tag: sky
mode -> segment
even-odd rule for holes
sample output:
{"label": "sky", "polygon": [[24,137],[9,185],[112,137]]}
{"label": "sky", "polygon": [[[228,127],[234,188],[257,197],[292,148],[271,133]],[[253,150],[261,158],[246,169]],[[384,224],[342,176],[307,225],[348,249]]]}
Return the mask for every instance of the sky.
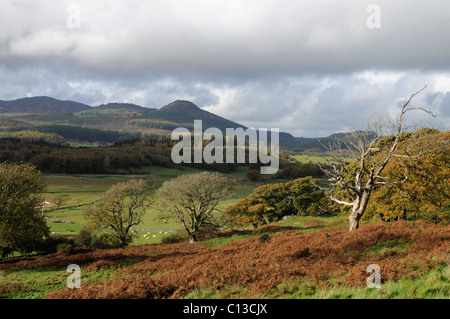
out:
{"label": "sky", "polygon": [[[406,97],[428,85],[413,101],[415,106],[427,108],[437,115],[436,119],[442,127],[450,120],[450,7],[447,0],[220,0],[101,0],[97,1],[71,0],[0,0],[0,100],[10,100],[30,96],[49,96],[64,100],[72,100],[94,106],[111,102],[133,103],[146,107],[158,108],[177,100],[189,100],[201,108],[247,126],[257,128],[276,128],[299,137],[320,137],[353,129],[363,129],[364,121],[373,116],[385,114],[396,115]],[[429,115],[419,112],[411,117],[428,119]]]}

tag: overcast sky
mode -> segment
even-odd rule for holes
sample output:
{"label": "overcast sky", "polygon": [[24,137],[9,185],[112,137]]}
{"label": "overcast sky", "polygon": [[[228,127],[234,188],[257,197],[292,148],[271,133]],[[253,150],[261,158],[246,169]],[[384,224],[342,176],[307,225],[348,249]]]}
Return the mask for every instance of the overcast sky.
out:
{"label": "overcast sky", "polygon": [[450,118],[450,7],[447,0],[369,0],[194,0],[104,1],[0,0],[0,100],[9,100],[27,96],[47,95],[60,99],[73,100],[93,106],[110,102],[125,102],[158,108],[178,99],[190,100],[202,108],[242,124],[257,128],[279,128],[296,136],[319,137],[351,128],[360,129],[357,122],[374,114],[390,113],[395,114],[404,98],[427,84],[427,89],[414,100],[418,106],[426,106],[437,114],[440,123],[448,123]]}

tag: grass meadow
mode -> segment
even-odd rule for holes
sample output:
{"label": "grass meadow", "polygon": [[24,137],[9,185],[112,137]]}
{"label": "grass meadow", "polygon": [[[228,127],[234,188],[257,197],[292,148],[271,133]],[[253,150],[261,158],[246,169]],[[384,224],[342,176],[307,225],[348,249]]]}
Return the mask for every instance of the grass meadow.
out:
{"label": "grass meadow", "polygon": [[[448,256],[450,245],[450,226],[437,225],[425,221],[384,223],[376,222],[361,225],[359,232],[348,232],[344,216],[327,216],[305,217],[297,216],[253,230],[240,230],[204,235],[199,242],[190,245],[187,240],[168,244],[149,244],[119,249],[80,250],[74,253],[60,252],[50,255],[16,259],[0,265],[0,295],[4,298],[66,298],[97,299],[110,298],[228,299],[232,298],[313,299],[448,299],[450,290]],[[66,288],[67,273],[66,266],[74,263],[81,267],[81,289]],[[372,264],[380,265],[380,288],[369,288],[366,281],[370,275],[366,268]]]}
{"label": "grass meadow", "polygon": [[[83,228],[86,222],[84,214],[84,208],[102,197],[109,188],[117,183],[132,179],[144,178],[153,187],[158,187],[166,180],[184,174],[200,172],[200,170],[192,168],[177,169],[153,166],[145,168],[149,174],[140,176],[134,175],[77,175],[55,174],[45,174],[44,179],[47,184],[47,189],[43,196],[50,205],[44,205],[43,210],[44,216],[72,222],[67,223],[47,221],[52,233],[64,235],[75,235]],[[139,231],[134,239],[134,245],[158,243],[166,236],[170,235],[170,231],[165,233],[164,229],[178,229],[179,225],[173,220],[160,218],[161,208],[155,199],[151,196],[154,203],[146,212],[139,227],[161,229],[163,231]],[[246,168],[240,167],[236,171],[225,175],[236,178],[236,185],[233,197],[220,203],[219,209],[224,209],[238,200],[244,198],[253,191],[257,184],[245,179]],[[57,211],[54,199],[61,194],[68,194],[68,200],[63,203]]]}
{"label": "grass meadow", "polygon": [[[15,258],[0,263],[0,298],[15,299],[77,298],[96,299],[130,298],[209,299],[252,298],[292,299],[448,299],[450,288],[449,276],[450,226],[438,225],[423,221],[399,221],[390,223],[374,220],[362,224],[358,231],[349,233],[347,217],[340,215],[293,216],[257,229],[234,230],[201,235],[198,242],[190,244],[187,239],[173,243],[161,243],[162,239],[172,233],[162,231],[141,231],[132,245],[123,249],[92,249],[77,248],[73,251],[62,250],[50,255]],[[48,187],[44,197],[49,204],[44,207],[43,216],[73,221],[71,224],[47,221],[53,233],[71,236],[76,234],[85,226],[84,208],[99,199],[114,184],[135,178],[144,178],[151,186],[158,187],[166,180],[181,174],[197,172],[194,168],[182,170],[154,167],[148,167],[148,175],[43,175]],[[245,179],[245,167],[230,174],[237,182],[233,197],[220,203],[220,208],[225,208],[251,193],[259,184]],[[163,229],[179,229],[178,223],[171,220],[162,220],[158,213],[160,207],[155,203],[147,213],[139,227]],[[81,289],[66,288],[67,267],[70,263],[81,266]],[[375,263],[381,268],[381,288],[367,287],[367,266]],[[69,194],[69,198],[57,211],[53,200],[60,194]]]}
{"label": "grass meadow", "polygon": [[332,157],[330,156],[318,156],[310,155],[298,154],[296,155],[291,155],[291,159],[292,158],[301,163],[316,163],[327,164],[331,163],[332,159]]}

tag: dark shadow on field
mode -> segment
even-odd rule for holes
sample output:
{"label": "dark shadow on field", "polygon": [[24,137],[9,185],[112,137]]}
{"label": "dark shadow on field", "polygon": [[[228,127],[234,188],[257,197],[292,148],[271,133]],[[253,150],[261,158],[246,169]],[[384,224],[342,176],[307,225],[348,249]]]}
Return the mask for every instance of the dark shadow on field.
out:
{"label": "dark shadow on field", "polygon": [[197,251],[186,252],[178,251],[174,251],[172,252],[155,254],[150,256],[145,257],[147,258],[142,258],[141,260],[149,261],[151,262],[156,261],[167,258],[171,258],[175,257],[186,256],[194,255],[198,253]]}
{"label": "dark shadow on field", "polygon": [[[332,222],[325,222],[321,220],[310,220],[305,222],[303,226],[287,226],[271,225],[261,226],[257,228],[253,229],[234,229],[229,231],[215,232],[206,234],[202,234],[198,236],[199,241],[217,238],[231,237],[235,235],[260,235],[269,234],[287,231],[303,231],[326,228],[332,226],[342,226],[346,225],[347,220],[340,220]],[[333,214],[324,214],[319,217],[327,217],[325,218],[335,217]]]}
{"label": "dark shadow on field", "polygon": [[70,253],[64,252],[60,252],[46,255],[10,258],[5,259],[0,262],[0,270],[40,269],[58,269],[65,268],[72,263],[81,266],[87,266],[100,262],[106,265],[113,266],[120,266],[123,264],[130,264],[146,258],[147,256],[138,253],[132,254],[126,254],[122,251],[118,249],[110,250],[95,250],[80,248],[76,248]]}
{"label": "dark shadow on field", "polygon": [[304,227],[292,226],[280,226],[270,225],[254,229],[242,230],[235,230],[205,234],[200,235],[199,238],[201,240],[206,240],[215,238],[230,237],[236,235],[259,235],[268,234],[286,231],[296,231],[308,229]]}

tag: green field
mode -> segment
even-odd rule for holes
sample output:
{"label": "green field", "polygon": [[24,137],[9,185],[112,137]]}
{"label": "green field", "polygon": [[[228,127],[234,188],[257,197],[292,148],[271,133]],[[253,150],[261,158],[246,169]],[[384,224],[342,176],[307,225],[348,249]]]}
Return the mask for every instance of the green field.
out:
{"label": "green field", "polygon": [[[153,166],[145,168],[149,175],[137,176],[139,175],[78,175],[56,174],[43,174],[44,179],[47,184],[47,190],[43,195],[46,202],[51,203],[43,206],[43,213],[45,217],[54,218],[66,221],[71,221],[72,223],[67,223],[47,221],[51,231],[55,234],[68,235],[75,235],[83,228],[86,222],[84,211],[86,206],[100,199],[110,187],[118,183],[131,179],[135,179],[142,178],[149,182],[152,188],[157,188],[166,180],[182,174],[196,173],[201,171],[193,168],[185,168],[181,170],[176,168],[165,168]],[[160,218],[161,208],[158,204],[156,199],[152,194],[151,198],[154,202],[145,214],[139,227],[142,228],[151,228],[162,229],[162,231],[155,231],[151,232],[145,231],[135,232],[140,237],[135,237],[134,244],[140,244],[159,243],[164,237],[170,235],[170,232],[165,233],[164,229],[179,229],[178,223],[173,220],[168,220]],[[248,181],[242,177],[248,169],[244,167],[240,167],[236,171],[225,175],[236,178],[237,181],[233,197],[220,203],[219,209],[224,209],[238,200],[244,198],[254,190],[256,184]],[[69,195],[69,199],[56,210],[55,198],[60,194],[65,194]]]}
{"label": "green field", "polygon": [[301,163],[319,163],[324,164],[331,163],[332,161],[332,157],[330,156],[316,156],[299,154],[297,155],[291,155],[291,159],[292,158]]}
{"label": "green field", "polygon": [[[321,156],[315,155],[310,155],[298,154],[296,155],[291,155],[290,157],[294,159],[296,161],[302,163],[311,163],[328,164],[332,163],[333,160],[332,156],[325,155]],[[352,161],[351,157],[346,159],[348,162]]]}
{"label": "green field", "polygon": [[[198,243],[190,244],[186,239],[176,243],[161,243],[163,239],[181,228],[176,221],[161,218],[161,208],[155,194],[150,193],[151,204],[138,227],[155,229],[134,232],[133,243],[123,249],[71,250],[64,247],[55,254],[12,259],[0,265],[0,298],[19,299],[37,299],[51,297],[53,293],[77,294],[65,288],[68,275],[66,268],[68,264],[80,264],[82,268],[82,285],[88,298],[153,298],[216,299],[240,298],[324,299],[449,299],[448,265],[442,252],[448,252],[448,227],[419,221],[382,222],[378,217],[363,221],[359,233],[349,233],[347,216],[340,214],[325,214],[318,216],[287,216],[281,220],[261,227],[236,229],[202,235]],[[166,181],[182,174],[202,172],[192,168],[178,168],[147,167],[145,175],[92,175],[42,174],[47,186],[44,198],[49,204],[43,207],[44,216],[72,222],[68,223],[47,221],[52,233],[70,237],[79,233],[86,225],[85,210],[86,206],[100,199],[111,186],[132,179],[145,179],[151,193]],[[222,201],[218,208],[223,210],[251,193],[264,182],[252,182],[245,178],[246,166],[226,175],[236,180],[233,197]],[[381,266],[382,285],[376,289],[367,287],[367,266],[374,263]],[[55,198],[61,194],[67,194],[70,198],[56,211]],[[164,295],[157,294],[159,290],[166,291]]]}
{"label": "green field", "polygon": [[[67,277],[66,264],[83,262],[81,286],[87,288],[104,285],[103,291],[118,285],[117,281],[124,280],[119,292],[112,291],[108,298],[121,298],[116,293],[130,293],[131,289],[122,288],[137,283],[128,281],[120,274],[127,273],[131,276],[137,271],[152,263],[159,262],[166,267],[151,274],[162,280],[167,277],[170,284],[179,284],[172,279],[184,264],[177,265],[175,260],[182,259],[188,263],[190,258],[201,257],[205,264],[196,264],[204,273],[214,274],[215,269],[207,268],[220,266],[223,259],[233,259],[233,255],[238,253],[249,254],[260,251],[247,259],[234,260],[237,266],[223,260],[223,267],[234,272],[236,277],[246,272],[252,274],[246,267],[265,267],[265,277],[276,276],[276,269],[288,258],[287,267],[302,270],[301,275],[287,280],[281,279],[265,288],[258,288],[261,280],[245,277],[244,282],[229,282],[218,287],[199,283],[192,288],[182,291],[182,295],[170,294],[166,298],[203,299],[226,299],[235,298],[266,299],[449,299],[449,268],[436,251],[421,261],[416,258],[437,243],[428,235],[440,232],[442,237],[445,228],[411,222],[402,224],[382,225],[375,220],[370,228],[361,227],[362,236],[346,236],[346,216],[294,216],[259,229],[214,236],[194,244],[186,243],[157,245],[157,233],[149,234],[150,241],[140,238],[141,244],[156,244],[115,250],[101,250],[96,254],[90,252],[68,255],[61,254],[33,259],[12,265],[4,264],[0,272],[0,297],[14,299],[35,299],[46,298],[47,294],[65,289]],[[381,264],[383,281],[378,289],[367,287],[366,280],[369,273],[363,273],[367,265],[374,262]],[[302,273],[307,270],[299,267],[314,267],[319,263],[324,267],[334,267],[337,260],[348,270],[347,274],[325,275],[311,271],[308,276]],[[312,253],[321,258],[292,257],[292,247],[310,247]],[[322,256],[321,250],[329,248],[318,245],[320,241],[327,242],[337,248]],[[347,285],[345,281],[362,272],[358,285]],[[378,234],[379,240],[365,238],[375,230]],[[365,266],[359,270],[351,264],[358,262]],[[345,241],[353,247],[346,251],[339,247],[345,247]],[[391,274],[402,273],[394,279],[387,279]],[[260,242],[262,235],[268,236],[268,241]],[[207,266],[207,257],[215,261]],[[418,246],[410,236],[416,236]],[[350,259],[340,259],[343,253]],[[275,261],[269,260],[271,255],[276,256]],[[421,232],[428,232],[426,236],[420,236]],[[409,259],[409,253],[416,255]],[[339,241],[344,235],[346,240]],[[138,286],[133,289],[145,289]],[[142,276],[141,281],[149,276]],[[152,297],[150,289],[147,294]]]}

